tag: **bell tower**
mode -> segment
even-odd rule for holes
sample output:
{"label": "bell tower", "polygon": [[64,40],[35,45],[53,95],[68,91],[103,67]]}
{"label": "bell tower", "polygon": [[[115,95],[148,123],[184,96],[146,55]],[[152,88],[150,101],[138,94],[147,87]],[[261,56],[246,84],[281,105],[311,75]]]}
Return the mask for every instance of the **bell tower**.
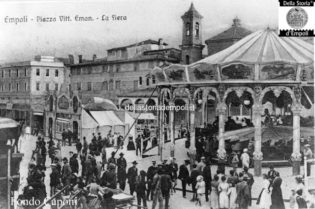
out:
{"label": "bell tower", "polygon": [[192,2],[191,5],[188,11],[184,13],[185,14],[181,17],[183,22],[182,43],[183,44],[179,46],[182,50],[182,55],[181,62],[184,64],[190,64],[199,60],[202,59],[202,51],[204,47],[202,43],[202,18],[203,18],[200,14],[195,8]]}

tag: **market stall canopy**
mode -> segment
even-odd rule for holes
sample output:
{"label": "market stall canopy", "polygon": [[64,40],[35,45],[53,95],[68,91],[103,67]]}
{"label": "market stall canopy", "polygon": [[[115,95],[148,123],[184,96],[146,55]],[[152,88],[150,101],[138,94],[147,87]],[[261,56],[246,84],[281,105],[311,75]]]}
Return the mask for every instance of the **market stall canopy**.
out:
{"label": "market stall canopy", "polygon": [[84,109],[92,111],[114,111],[118,110],[117,106],[110,100],[104,98],[98,97],[93,97],[92,101],[91,99],[87,104],[82,105]]}
{"label": "market stall canopy", "polygon": [[91,115],[98,124],[100,126],[113,126],[120,125],[124,126],[124,124],[118,117],[114,112],[115,111],[90,111],[90,113]]}
{"label": "market stall canopy", "polygon": [[314,56],[313,45],[299,38],[293,37],[279,37],[275,30],[272,30],[268,28],[268,29],[255,32],[247,36],[239,41],[233,45],[213,55],[203,59],[197,62],[192,64],[193,65],[200,63],[205,63],[213,65],[216,64],[222,65],[227,64],[234,62],[239,62],[249,64],[264,64],[278,62],[282,62],[290,64],[301,64],[308,65],[313,63]]}
{"label": "market stall canopy", "polygon": [[95,128],[99,125],[98,124],[89,114],[86,110],[82,110],[81,118],[83,119],[81,119],[82,123],[82,128],[85,129]]}

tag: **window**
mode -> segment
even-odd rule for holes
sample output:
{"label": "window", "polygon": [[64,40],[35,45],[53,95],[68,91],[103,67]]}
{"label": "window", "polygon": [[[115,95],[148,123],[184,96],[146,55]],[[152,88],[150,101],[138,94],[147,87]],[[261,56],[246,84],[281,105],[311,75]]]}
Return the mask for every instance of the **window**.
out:
{"label": "window", "polygon": [[11,77],[11,70],[9,70],[9,77]]}
{"label": "window", "polygon": [[105,81],[103,83],[103,90],[108,91],[108,83],[109,82]]}
{"label": "window", "polygon": [[39,91],[40,89],[40,83],[38,81],[36,84],[36,90]]}
{"label": "window", "polygon": [[55,71],[55,77],[58,77],[59,76],[59,72],[57,68]]}
{"label": "window", "polygon": [[27,83],[25,83],[24,86],[24,90],[27,91]]}
{"label": "window", "polygon": [[16,71],[16,77],[19,77],[19,73],[17,68]]}
{"label": "window", "polygon": [[113,73],[113,65],[110,65],[109,68],[109,73]]}
{"label": "window", "polygon": [[134,71],[138,71],[139,69],[139,63],[135,63],[134,66]]}
{"label": "window", "polygon": [[120,65],[118,63],[116,66],[116,72],[120,72]]}
{"label": "window", "polygon": [[103,73],[107,72],[108,70],[108,66],[107,65],[103,65],[102,68]]}
{"label": "window", "polygon": [[55,90],[58,91],[58,83],[56,83],[55,86]]}
{"label": "window", "polygon": [[152,84],[155,84],[156,82],[155,75],[152,75]]}
{"label": "window", "polygon": [[150,84],[150,77],[147,77],[146,80],[146,85],[149,86]]}
{"label": "window", "polygon": [[77,90],[81,90],[81,83],[79,81],[77,84]]}
{"label": "window", "polygon": [[113,91],[113,80],[110,80],[109,83],[109,91]]}
{"label": "window", "polygon": [[195,29],[195,35],[198,39],[199,35],[199,24],[200,23],[196,22]]}
{"label": "window", "polygon": [[2,69],[1,74],[1,76],[4,77],[4,71]]}
{"label": "window", "polygon": [[27,69],[25,67],[24,71],[24,75],[26,78],[27,74]]}
{"label": "window", "polygon": [[190,59],[189,55],[186,55],[185,59],[186,57],[186,64],[190,64]]}
{"label": "window", "polygon": [[40,76],[40,69],[36,69],[36,76]]}
{"label": "window", "polygon": [[46,69],[46,76],[49,76],[49,69]]}
{"label": "window", "polygon": [[115,89],[120,89],[120,81],[118,79],[115,83],[116,87],[115,85]]}
{"label": "window", "polygon": [[46,83],[46,91],[49,91],[49,83]]}
{"label": "window", "polygon": [[139,85],[142,85],[142,77],[139,77]]}
{"label": "window", "polygon": [[19,83],[16,83],[16,91],[19,91]]}
{"label": "window", "polygon": [[186,23],[186,36],[190,36],[190,23]]}
{"label": "window", "polygon": [[91,82],[87,82],[87,90],[90,91],[92,90],[92,86]]}

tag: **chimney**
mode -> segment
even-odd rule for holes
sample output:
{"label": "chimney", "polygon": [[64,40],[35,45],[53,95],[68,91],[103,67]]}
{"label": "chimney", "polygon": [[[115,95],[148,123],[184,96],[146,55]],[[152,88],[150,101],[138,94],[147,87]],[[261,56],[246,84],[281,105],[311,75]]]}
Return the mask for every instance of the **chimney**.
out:
{"label": "chimney", "polygon": [[69,58],[69,62],[70,64],[74,64],[74,56],[71,54],[69,54],[68,57]]}
{"label": "chimney", "polygon": [[93,54],[93,61],[95,61],[97,57],[96,54]]}
{"label": "chimney", "polygon": [[82,55],[78,55],[79,61],[79,63],[82,63]]}

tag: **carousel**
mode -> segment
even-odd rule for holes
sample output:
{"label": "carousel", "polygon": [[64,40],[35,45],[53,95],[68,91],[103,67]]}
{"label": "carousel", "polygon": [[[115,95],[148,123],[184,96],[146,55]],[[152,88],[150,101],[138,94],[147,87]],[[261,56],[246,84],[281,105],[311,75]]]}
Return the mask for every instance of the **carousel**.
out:
{"label": "carousel", "polygon": [[[300,174],[301,154],[303,140],[314,136],[314,106],[314,78],[313,45],[298,38],[279,37],[274,30],[268,28],[263,30],[252,33],[226,49],[189,65],[171,65],[164,68],[155,68],[152,72],[157,80],[158,102],[159,106],[166,106],[170,108],[162,108],[158,111],[159,139],[164,139],[166,134],[171,143],[171,155],[174,156],[175,138],[184,126],[187,130],[190,141],[190,150],[194,152],[198,143],[198,137],[199,129],[210,129],[206,134],[214,135],[218,142],[216,153],[217,159],[226,160],[232,149],[241,151],[245,144],[252,144],[252,156],[256,175],[261,175],[261,169],[264,161],[291,160],[294,175]],[[161,154],[165,140],[159,140],[159,154]],[[277,155],[279,146],[288,150],[282,150],[283,155]],[[280,143],[285,143],[285,147]]]}

